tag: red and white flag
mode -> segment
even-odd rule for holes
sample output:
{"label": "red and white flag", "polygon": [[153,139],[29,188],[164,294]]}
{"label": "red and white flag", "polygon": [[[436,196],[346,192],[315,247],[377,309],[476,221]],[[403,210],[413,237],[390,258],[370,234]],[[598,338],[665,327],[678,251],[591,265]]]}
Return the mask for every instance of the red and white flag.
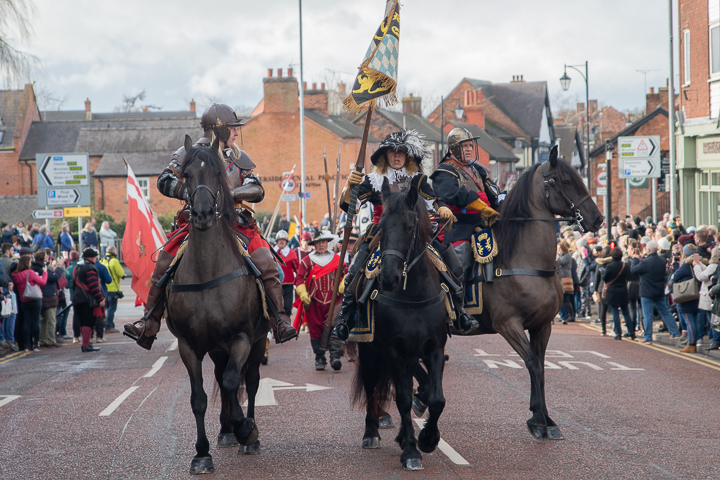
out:
{"label": "red and white flag", "polygon": [[137,296],[136,304],[145,303],[147,299],[151,282],[151,277],[155,264],[151,258],[153,252],[164,245],[167,240],[162,228],[149,205],[143,195],[136,178],[130,166],[128,164],[127,190],[128,212],[125,231],[122,243],[122,252],[124,262],[132,273],[131,287]]}

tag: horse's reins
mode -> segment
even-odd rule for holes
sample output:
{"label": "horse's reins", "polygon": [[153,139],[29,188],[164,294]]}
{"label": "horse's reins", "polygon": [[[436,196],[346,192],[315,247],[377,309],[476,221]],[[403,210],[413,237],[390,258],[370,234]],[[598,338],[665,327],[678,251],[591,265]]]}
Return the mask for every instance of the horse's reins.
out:
{"label": "horse's reins", "polygon": [[[544,181],[545,195],[546,200],[549,200],[549,189],[551,185],[555,190],[565,201],[568,205],[569,209],[573,211],[575,216],[573,220],[577,223],[582,233],[585,233],[585,229],[582,225],[584,218],[581,213],[579,208],[583,203],[591,198],[588,194],[580,200],[576,205],[567,195],[564,191],[559,188],[554,178],[550,178]],[[547,160],[541,164],[542,168],[543,178],[551,177],[552,173],[547,169]]]}
{"label": "horse's reins", "polygon": [[405,255],[398,251],[393,249],[383,250],[382,252],[381,259],[387,255],[391,255],[396,256],[403,260],[404,263],[402,275],[404,280],[403,281],[403,290],[407,289],[406,288],[407,280],[407,276],[408,272],[412,266],[422,254],[422,251],[415,260],[410,264],[410,268],[407,266],[414,248],[414,244],[417,236],[418,226],[418,221],[415,221],[413,231],[412,238],[408,250]]}

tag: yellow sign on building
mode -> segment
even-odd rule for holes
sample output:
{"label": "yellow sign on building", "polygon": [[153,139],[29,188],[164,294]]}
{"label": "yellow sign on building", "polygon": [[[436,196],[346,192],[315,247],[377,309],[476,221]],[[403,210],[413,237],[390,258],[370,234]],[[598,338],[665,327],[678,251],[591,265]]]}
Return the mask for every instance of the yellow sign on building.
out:
{"label": "yellow sign on building", "polygon": [[91,207],[65,207],[64,212],[65,217],[91,217]]}

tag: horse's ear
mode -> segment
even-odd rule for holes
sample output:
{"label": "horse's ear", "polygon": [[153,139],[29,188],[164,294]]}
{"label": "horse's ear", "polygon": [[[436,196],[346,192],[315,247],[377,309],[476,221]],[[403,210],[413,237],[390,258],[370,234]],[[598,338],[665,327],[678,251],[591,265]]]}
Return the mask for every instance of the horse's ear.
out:
{"label": "horse's ear", "polygon": [[381,189],[382,196],[383,200],[383,203],[391,194],[391,192],[388,180],[385,176],[383,179],[383,183]]}
{"label": "horse's ear", "polygon": [[410,209],[414,209],[416,203],[418,199],[418,191],[417,187],[413,184],[406,195],[406,202],[407,204]]}
{"label": "horse's ear", "polygon": [[556,167],[557,163],[559,147],[556,143],[551,149],[549,157],[549,161],[552,168]]}
{"label": "horse's ear", "polygon": [[192,147],[193,144],[192,140],[190,136],[186,134],[185,136],[184,145],[184,146],[186,153],[189,152]]}

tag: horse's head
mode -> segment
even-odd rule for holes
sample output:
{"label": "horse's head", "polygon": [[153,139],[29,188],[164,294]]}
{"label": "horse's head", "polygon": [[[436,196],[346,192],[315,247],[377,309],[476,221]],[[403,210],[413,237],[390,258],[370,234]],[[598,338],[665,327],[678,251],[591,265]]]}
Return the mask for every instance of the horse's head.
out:
{"label": "horse's head", "polygon": [[181,175],[186,185],[188,194],[188,203],[190,207],[190,222],[192,227],[201,231],[209,229],[214,221],[218,222],[222,218],[232,219],[233,204],[223,164],[214,148],[193,146],[191,138],[186,134],[184,143],[186,154],[184,161],[181,167]]}
{"label": "horse's head", "polygon": [[549,159],[541,165],[543,185],[543,195],[548,208],[552,214],[574,218],[584,231],[597,232],[603,222],[603,217],[594,201],[590,198],[590,193],[576,170],[566,162],[558,160],[558,146],[554,145],[551,150]]}
{"label": "horse's head", "polygon": [[413,186],[405,193],[398,192],[393,193],[390,189],[386,178],[382,185],[383,213],[380,220],[380,228],[382,233],[381,244],[382,266],[380,276],[381,288],[387,292],[395,290],[398,286],[406,269],[416,256],[421,255],[430,233],[431,228],[424,202],[418,202],[419,197],[417,188]]}

